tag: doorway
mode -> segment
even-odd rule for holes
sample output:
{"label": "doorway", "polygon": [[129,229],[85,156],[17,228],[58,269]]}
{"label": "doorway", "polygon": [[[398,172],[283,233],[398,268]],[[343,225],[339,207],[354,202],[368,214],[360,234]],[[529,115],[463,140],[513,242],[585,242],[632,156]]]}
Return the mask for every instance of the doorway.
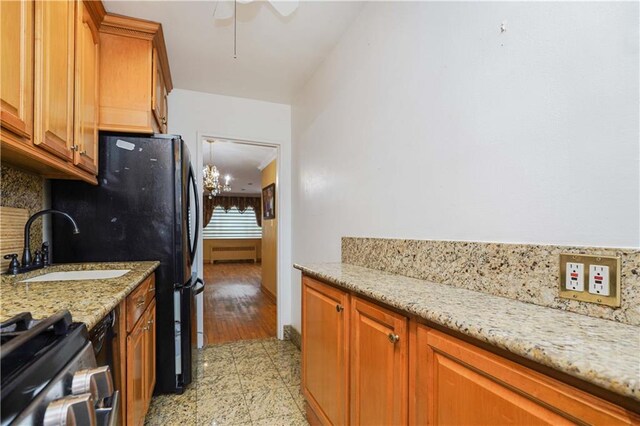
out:
{"label": "doorway", "polygon": [[202,153],[204,178],[203,203],[203,263],[202,268],[205,285],[202,301],[202,346],[234,341],[276,337],[277,311],[277,265],[278,215],[276,202],[278,194],[277,175],[278,147],[252,142],[206,137],[202,141]]}

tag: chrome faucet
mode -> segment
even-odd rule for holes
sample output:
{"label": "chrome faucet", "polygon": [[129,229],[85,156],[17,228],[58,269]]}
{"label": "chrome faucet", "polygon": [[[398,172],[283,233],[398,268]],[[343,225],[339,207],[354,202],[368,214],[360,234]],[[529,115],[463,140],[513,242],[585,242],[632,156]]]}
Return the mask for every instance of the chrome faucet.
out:
{"label": "chrome faucet", "polygon": [[[25,224],[24,233],[24,246],[21,266],[17,261],[17,254],[9,254],[5,256],[5,259],[11,259],[11,260],[8,272],[14,275],[18,273],[25,272],[41,268],[49,264],[49,260],[42,257],[44,255],[37,249],[35,257],[33,259],[29,245],[30,241],[30,229],[32,224],[37,218],[46,214],[60,214],[69,220],[73,226],[73,234],[79,234],[80,232],[76,222],[68,213],[54,209],[46,209],[38,212],[32,215]],[[48,243],[44,243],[42,246],[43,251],[48,258]]]}

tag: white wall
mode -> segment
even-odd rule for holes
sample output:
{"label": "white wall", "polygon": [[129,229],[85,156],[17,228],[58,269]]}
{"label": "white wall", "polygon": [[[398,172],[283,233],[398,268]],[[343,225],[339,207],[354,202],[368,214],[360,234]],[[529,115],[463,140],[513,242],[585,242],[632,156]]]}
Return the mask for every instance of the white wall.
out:
{"label": "white wall", "polygon": [[[232,139],[268,143],[279,146],[278,183],[278,208],[280,225],[278,257],[279,261],[278,318],[279,325],[291,324],[291,235],[291,107],[287,105],[178,89],[174,89],[169,96],[169,132],[181,135],[188,145],[192,156],[192,163],[197,166],[198,182],[202,182],[202,144],[199,138],[204,135]],[[198,273],[202,278],[202,251],[199,249],[197,256]],[[200,235],[199,248],[203,247]],[[281,326],[277,333],[282,333]]]}
{"label": "white wall", "polygon": [[[298,94],[293,104],[293,261],[337,261],[340,257],[340,236],[356,236],[640,247],[639,90],[638,3],[405,2],[368,4],[315,75]],[[294,272],[292,301],[299,302],[299,276]],[[294,307],[294,325],[299,329],[299,304]],[[507,32],[499,33],[503,21]]]}

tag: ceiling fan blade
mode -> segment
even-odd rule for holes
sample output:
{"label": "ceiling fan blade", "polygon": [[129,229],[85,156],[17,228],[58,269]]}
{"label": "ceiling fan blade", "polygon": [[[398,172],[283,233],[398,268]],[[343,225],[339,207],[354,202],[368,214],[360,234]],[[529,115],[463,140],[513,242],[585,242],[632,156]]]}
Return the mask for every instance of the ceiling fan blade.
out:
{"label": "ceiling fan blade", "polygon": [[234,0],[218,0],[216,6],[214,10],[214,19],[220,19],[218,20],[228,19],[233,17],[234,9]]}
{"label": "ceiling fan blade", "polygon": [[299,0],[291,0],[289,1],[270,1],[271,6],[282,16],[286,17],[290,15],[298,8],[299,4]]}

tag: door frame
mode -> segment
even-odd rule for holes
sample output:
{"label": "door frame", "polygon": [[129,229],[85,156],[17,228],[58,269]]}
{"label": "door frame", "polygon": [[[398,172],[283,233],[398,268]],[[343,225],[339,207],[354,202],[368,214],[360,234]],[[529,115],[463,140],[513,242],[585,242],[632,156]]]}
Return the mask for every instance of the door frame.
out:
{"label": "door frame", "polygon": [[[201,183],[203,178],[204,156],[202,151],[205,139],[219,139],[238,144],[276,148],[276,198],[277,246],[276,285],[277,289],[276,316],[276,338],[284,340],[284,328],[283,319],[286,318],[284,301],[290,298],[282,296],[289,289],[285,289],[284,272],[289,272],[289,266],[283,253],[289,253],[291,242],[286,240],[281,220],[283,211],[286,207],[283,202],[283,198],[281,190],[283,181],[282,150],[282,143],[277,141],[250,139],[230,135],[226,135],[215,132],[205,132],[197,131],[196,161],[197,166],[196,180]],[[203,294],[197,301],[198,308],[197,323],[198,348],[202,348],[204,344],[203,339],[204,324],[203,311]],[[199,252],[196,258],[199,266],[198,275],[203,274],[204,260],[203,256],[204,242],[202,236],[202,230],[206,225],[203,220],[200,228],[199,243]],[[201,199],[200,210],[201,220],[203,218],[204,200],[202,200],[203,190],[198,192]]]}

